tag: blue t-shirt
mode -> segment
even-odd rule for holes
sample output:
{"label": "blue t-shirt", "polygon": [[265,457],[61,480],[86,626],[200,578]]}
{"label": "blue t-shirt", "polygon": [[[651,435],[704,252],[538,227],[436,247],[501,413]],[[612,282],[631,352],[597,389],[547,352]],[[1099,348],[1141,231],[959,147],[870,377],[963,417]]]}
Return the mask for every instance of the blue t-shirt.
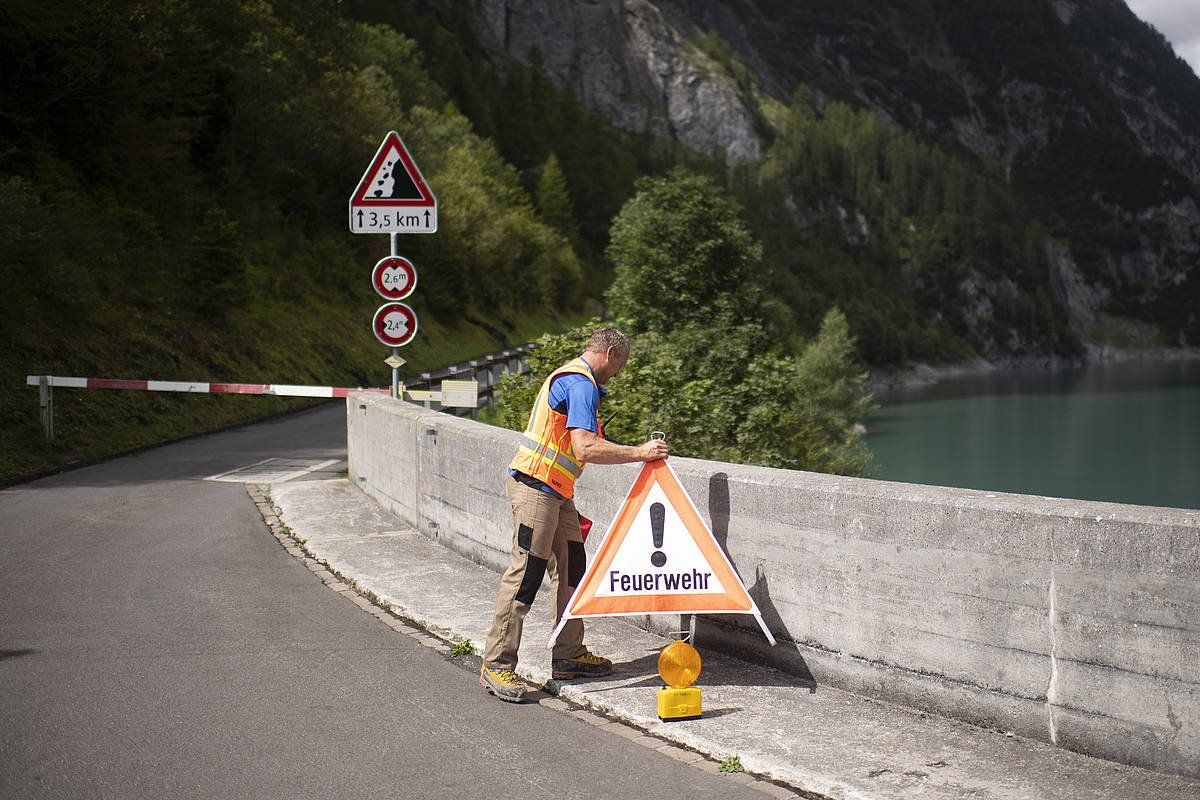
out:
{"label": "blue t-shirt", "polygon": [[[549,406],[559,413],[565,413],[567,417],[566,426],[568,430],[578,428],[598,433],[597,422],[597,408],[605,392],[604,388],[596,385],[587,376],[576,373],[567,373],[557,377],[551,384],[548,401]],[[543,482],[509,468],[509,475],[524,483],[561,499],[562,495]]]}
{"label": "blue t-shirt", "polygon": [[597,386],[585,376],[577,373],[568,373],[558,377],[551,385],[549,396],[549,404],[555,411],[567,414],[567,430],[578,428],[597,433],[597,409],[603,394],[603,389]]}

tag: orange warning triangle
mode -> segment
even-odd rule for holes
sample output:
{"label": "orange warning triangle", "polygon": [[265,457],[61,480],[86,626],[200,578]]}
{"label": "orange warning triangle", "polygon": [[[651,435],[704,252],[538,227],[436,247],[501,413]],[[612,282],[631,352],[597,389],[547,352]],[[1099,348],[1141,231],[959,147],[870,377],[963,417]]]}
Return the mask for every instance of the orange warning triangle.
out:
{"label": "orange warning triangle", "polygon": [[397,132],[391,131],[387,135],[351,197],[350,207],[436,207],[436,199]]}
{"label": "orange warning triangle", "polygon": [[608,530],[594,558],[570,600],[551,642],[568,619],[579,617],[695,613],[738,613],[754,615],[773,645],[774,640],[762,620],[759,610],[666,459],[645,463]]}

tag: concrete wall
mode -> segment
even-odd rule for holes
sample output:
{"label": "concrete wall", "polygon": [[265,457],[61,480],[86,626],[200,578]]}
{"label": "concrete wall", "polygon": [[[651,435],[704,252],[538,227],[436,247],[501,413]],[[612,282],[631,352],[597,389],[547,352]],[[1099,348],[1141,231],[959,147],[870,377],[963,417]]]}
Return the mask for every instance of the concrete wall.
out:
{"label": "concrete wall", "polygon": [[[703,617],[698,628],[698,644],[778,667],[820,686],[835,686],[1061,745],[1080,752],[1162,771],[1200,777],[1200,512],[942,488],[674,458],[671,463],[745,581],[780,644],[770,648],[750,617]],[[511,513],[504,495],[504,469],[516,447],[518,434],[371,395],[352,395],[348,400],[349,475],[372,497],[426,534],[479,562],[501,569],[511,542]],[[581,480],[576,504],[598,524],[588,548],[592,553],[637,472],[635,466],[590,466]],[[687,627],[679,618],[645,617],[638,624],[664,631]]]}

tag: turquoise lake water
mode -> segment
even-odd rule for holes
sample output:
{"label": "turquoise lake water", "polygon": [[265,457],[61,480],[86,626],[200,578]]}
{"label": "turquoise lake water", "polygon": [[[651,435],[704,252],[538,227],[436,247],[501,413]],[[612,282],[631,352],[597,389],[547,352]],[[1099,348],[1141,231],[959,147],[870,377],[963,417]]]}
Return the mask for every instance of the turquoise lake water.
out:
{"label": "turquoise lake water", "polygon": [[1200,362],[1147,361],[1098,364],[1070,371],[1002,372],[947,380],[931,386],[907,387],[875,395],[881,408],[868,419],[868,443],[875,456],[874,477],[898,481],[1148,505],[1200,508]]}

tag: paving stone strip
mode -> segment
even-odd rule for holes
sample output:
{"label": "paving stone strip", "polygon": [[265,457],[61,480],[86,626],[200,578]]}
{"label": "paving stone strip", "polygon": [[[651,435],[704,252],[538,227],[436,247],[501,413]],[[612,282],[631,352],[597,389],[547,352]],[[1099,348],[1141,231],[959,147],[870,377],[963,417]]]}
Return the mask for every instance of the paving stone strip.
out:
{"label": "paving stone strip", "polygon": [[[410,637],[419,643],[442,654],[451,662],[467,670],[478,673],[482,660],[475,654],[451,655],[452,647],[460,641],[443,636],[422,626],[419,622],[398,615],[391,605],[373,593],[357,585],[353,579],[342,574],[307,549],[306,542],[280,520],[280,511],[271,501],[268,485],[245,484],[247,492],[262,515],[270,533],[289,553],[298,559],[328,587],[348,598],[365,611],[383,622],[396,632]],[[558,697],[554,682],[538,686],[538,691],[526,696],[543,706],[595,726],[600,730],[628,739],[705,772],[726,776],[732,782],[746,785],[774,798],[805,798],[809,800],[829,800],[828,796],[811,793],[743,772],[724,773],[720,771],[720,763],[700,753],[685,749],[639,728],[635,728]]]}

